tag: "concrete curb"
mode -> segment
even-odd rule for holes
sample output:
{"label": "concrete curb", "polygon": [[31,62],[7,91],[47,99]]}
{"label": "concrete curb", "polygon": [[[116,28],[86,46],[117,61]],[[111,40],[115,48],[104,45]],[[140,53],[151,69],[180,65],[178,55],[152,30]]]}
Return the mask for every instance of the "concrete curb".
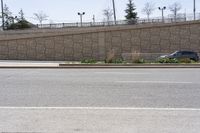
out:
{"label": "concrete curb", "polygon": [[59,64],[60,67],[65,68],[200,68],[200,64]]}
{"label": "concrete curb", "polygon": [[39,66],[32,66],[31,64],[27,66],[20,65],[22,66],[15,66],[17,65],[9,66],[0,66],[0,69],[129,69],[133,68],[137,69],[141,68],[200,68],[200,64],[59,64],[59,66],[43,66],[45,65]]}

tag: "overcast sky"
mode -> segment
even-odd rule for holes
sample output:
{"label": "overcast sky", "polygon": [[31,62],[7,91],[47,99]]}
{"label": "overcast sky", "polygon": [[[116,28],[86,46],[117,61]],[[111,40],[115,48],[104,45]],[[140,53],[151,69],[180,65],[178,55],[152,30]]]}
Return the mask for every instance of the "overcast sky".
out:
{"label": "overcast sky", "polygon": [[[49,16],[49,20],[44,23],[55,22],[77,22],[79,21],[79,17],[76,12],[86,12],[86,15],[84,15],[83,21],[88,22],[92,21],[92,16],[95,15],[96,21],[102,21],[104,17],[102,14],[103,10],[104,9],[109,7],[112,8],[112,0],[4,0],[4,4],[7,4],[10,9],[13,13],[15,15],[17,15],[20,9],[22,8],[24,12],[27,19],[32,22],[37,23],[33,18],[33,13],[35,13],[39,11],[43,11],[44,12]],[[193,0],[134,0],[137,9],[138,15],[141,19],[146,17],[141,11],[144,6],[145,2],[153,2],[155,5],[156,9],[153,16],[160,16],[161,12],[156,8],[160,6],[162,7],[165,6],[167,7],[175,2],[178,2],[182,4],[182,10],[179,12],[186,13],[192,13],[193,11]],[[124,11],[128,0],[115,0],[116,4],[117,19],[122,20],[124,19],[124,15],[125,15]],[[200,14],[200,0],[196,0],[197,10]],[[165,10],[165,14],[170,14],[169,10]]]}

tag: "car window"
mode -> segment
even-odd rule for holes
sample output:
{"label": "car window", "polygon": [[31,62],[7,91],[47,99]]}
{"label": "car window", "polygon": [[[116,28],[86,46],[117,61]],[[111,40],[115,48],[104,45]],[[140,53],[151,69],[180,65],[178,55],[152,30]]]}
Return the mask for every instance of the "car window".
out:
{"label": "car window", "polygon": [[182,52],[182,55],[188,55],[190,53],[188,52]]}
{"label": "car window", "polygon": [[177,56],[178,52],[175,52],[170,55],[172,56]]}
{"label": "car window", "polygon": [[178,57],[179,56],[182,55],[182,52],[177,52]]}

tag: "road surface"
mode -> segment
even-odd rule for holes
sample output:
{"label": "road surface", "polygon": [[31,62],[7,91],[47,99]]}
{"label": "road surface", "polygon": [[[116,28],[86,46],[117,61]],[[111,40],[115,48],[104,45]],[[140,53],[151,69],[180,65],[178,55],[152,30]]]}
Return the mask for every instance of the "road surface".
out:
{"label": "road surface", "polygon": [[23,107],[90,107],[149,107],[147,108],[155,107],[163,108],[167,107],[174,108],[200,108],[200,69],[45,69],[40,70],[36,69],[0,69],[0,106]]}
{"label": "road surface", "polygon": [[45,133],[54,132],[87,133],[173,133],[199,133],[200,129],[200,69],[0,69],[0,132],[26,132]]}

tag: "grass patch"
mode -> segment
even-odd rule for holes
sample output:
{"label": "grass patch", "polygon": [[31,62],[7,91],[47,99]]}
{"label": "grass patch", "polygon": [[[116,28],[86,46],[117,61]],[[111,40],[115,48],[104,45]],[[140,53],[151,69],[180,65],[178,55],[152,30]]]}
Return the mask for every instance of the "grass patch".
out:
{"label": "grass patch", "polygon": [[83,59],[81,62],[81,64],[96,64],[98,62],[94,59]]}

